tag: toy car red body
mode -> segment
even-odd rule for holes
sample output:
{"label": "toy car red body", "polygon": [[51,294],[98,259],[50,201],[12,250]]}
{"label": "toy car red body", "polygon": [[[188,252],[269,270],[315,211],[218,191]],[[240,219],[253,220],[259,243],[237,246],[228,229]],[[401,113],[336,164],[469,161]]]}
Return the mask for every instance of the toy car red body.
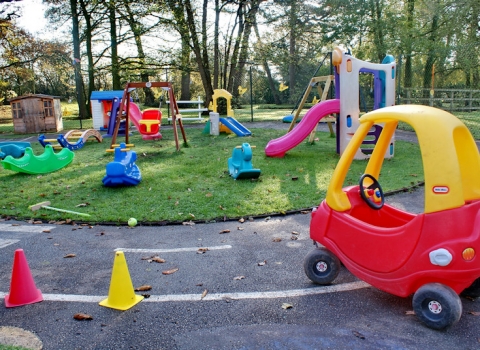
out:
{"label": "toy car red body", "polygon": [[[305,259],[304,265],[307,276],[315,283],[330,284],[338,274],[341,261],[349,271],[362,280],[381,290],[402,297],[413,295],[413,307],[416,314],[429,328],[442,329],[452,326],[461,318],[462,304],[458,295],[463,292],[475,297],[480,296],[480,259],[477,255],[480,250],[480,158],[474,139],[464,124],[450,113],[430,107],[410,105],[388,107],[371,112],[360,118],[360,126],[339,161],[328,189],[326,199],[311,213],[310,238],[324,246],[312,251]],[[377,181],[389,143],[399,121],[410,124],[416,131],[424,166],[425,186],[425,213],[415,214],[406,212],[385,203],[381,186]],[[382,133],[375,147],[359,185],[342,188],[347,173],[355,154],[374,123],[384,125]]]}

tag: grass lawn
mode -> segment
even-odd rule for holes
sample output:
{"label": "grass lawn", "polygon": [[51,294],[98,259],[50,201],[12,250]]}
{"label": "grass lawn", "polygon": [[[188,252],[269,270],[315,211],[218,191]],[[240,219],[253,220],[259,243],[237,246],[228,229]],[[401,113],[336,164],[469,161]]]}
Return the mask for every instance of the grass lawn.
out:
{"label": "grass lawn", "polygon": [[[159,141],[143,141],[137,133],[130,137],[138,157],[136,162],[142,174],[142,180],[138,186],[118,188],[103,187],[102,179],[106,172],[106,165],[113,160],[113,154],[105,152],[111,142],[107,139],[102,143],[90,142],[75,152],[75,159],[70,165],[56,172],[39,175],[29,175],[0,168],[0,190],[4,195],[0,201],[1,215],[25,219],[37,218],[44,221],[59,220],[68,218],[91,223],[116,223],[123,224],[131,217],[135,217],[139,222],[157,224],[172,222],[223,220],[227,218],[238,218],[253,215],[280,213],[316,206],[325,196],[326,189],[339,157],[335,151],[335,139],[325,132],[316,133],[319,139],[312,145],[305,142],[288,152],[286,158],[269,158],[265,156],[264,149],[269,140],[284,135],[285,130],[259,129],[251,128],[253,136],[241,138],[221,134],[217,137],[202,133],[203,128],[186,128],[188,146],[176,152],[172,130],[164,127],[162,131],[163,139]],[[385,162],[380,182],[385,192],[406,187],[424,180],[418,145],[398,141],[396,145],[395,157]],[[233,148],[246,141],[254,147],[252,165],[262,171],[258,180],[233,180],[228,174],[227,159],[231,157]],[[50,201],[53,207],[91,214],[89,218],[43,209],[34,213],[27,208],[41,201]],[[356,184],[365,167],[365,161],[355,161],[345,185]],[[40,155],[44,151],[39,143],[32,142],[33,154]],[[117,141],[122,142],[123,138],[119,137]]]}

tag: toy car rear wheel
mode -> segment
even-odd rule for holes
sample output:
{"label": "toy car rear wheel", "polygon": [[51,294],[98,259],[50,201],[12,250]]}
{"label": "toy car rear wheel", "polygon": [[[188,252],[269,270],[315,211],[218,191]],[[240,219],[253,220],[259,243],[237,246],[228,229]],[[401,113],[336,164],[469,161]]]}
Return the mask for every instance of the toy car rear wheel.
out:
{"label": "toy car rear wheel", "polygon": [[428,327],[433,329],[442,330],[452,326],[458,322],[462,313],[462,304],[458,295],[450,287],[437,283],[431,283],[423,286],[416,291],[413,297],[413,309],[418,318]]}
{"label": "toy car rear wheel", "polygon": [[313,250],[305,257],[304,262],[304,269],[307,276],[313,283],[324,285],[329,284],[335,280],[339,273],[340,269],[340,261],[335,255],[325,248],[321,247]]}
{"label": "toy car rear wheel", "polygon": [[472,284],[461,293],[461,296],[465,297],[476,298],[480,297],[480,278],[477,278]]}

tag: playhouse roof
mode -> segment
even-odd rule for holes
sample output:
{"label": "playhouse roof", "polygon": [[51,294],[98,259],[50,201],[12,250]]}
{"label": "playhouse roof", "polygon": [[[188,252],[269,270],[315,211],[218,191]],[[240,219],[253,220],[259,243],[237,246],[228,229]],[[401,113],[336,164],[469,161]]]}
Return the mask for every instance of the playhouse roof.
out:
{"label": "playhouse roof", "polygon": [[26,99],[33,98],[52,99],[60,99],[60,97],[59,96],[55,96],[43,94],[31,94],[27,95],[19,96],[9,99],[9,102]]}
{"label": "playhouse roof", "polygon": [[112,100],[115,98],[122,98],[123,96],[123,90],[114,90],[112,91],[92,91],[90,99],[93,100]]}

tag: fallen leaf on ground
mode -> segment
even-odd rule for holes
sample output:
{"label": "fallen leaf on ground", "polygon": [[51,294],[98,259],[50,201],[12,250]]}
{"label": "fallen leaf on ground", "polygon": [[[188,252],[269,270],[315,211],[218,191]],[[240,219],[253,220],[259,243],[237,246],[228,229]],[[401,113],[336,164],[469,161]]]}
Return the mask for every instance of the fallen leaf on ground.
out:
{"label": "fallen leaf on ground", "polygon": [[176,268],[173,268],[168,270],[162,271],[163,276],[164,275],[169,275],[174,273],[178,271],[180,269]]}
{"label": "fallen leaf on ground", "polygon": [[51,230],[46,229],[46,230],[41,231],[44,233],[51,233]]}
{"label": "fallen leaf on ground", "polygon": [[365,336],[360,333],[356,331],[352,331],[353,335],[363,340],[364,338],[365,340]]}
{"label": "fallen leaf on ground", "polygon": [[293,305],[288,303],[282,303],[282,308],[284,309],[288,309],[293,308]]}
{"label": "fallen leaf on ground", "polygon": [[82,313],[78,313],[74,315],[73,318],[77,320],[93,320],[93,317],[90,315]]}
{"label": "fallen leaf on ground", "polygon": [[195,218],[195,215],[191,213],[189,213],[189,217],[190,216],[193,218]]}
{"label": "fallen leaf on ground", "polygon": [[147,291],[152,289],[153,288],[149,285],[143,285],[139,287],[134,289],[134,291]]}
{"label": "fallen leaf on ground", "polygon": [[299,232],[295,231],[290,232],[294,235],[299,235]]}
{"label": "fallen leaf on ground", "polygon": [[280,242],[283,240],[281,238],[277,237],[275,237],[275,239],[274,237],[272,241],[275,242]]}
{"label": "fallen leaf on ground", "polygon": [[240,280],[245,279],[245,276],[237,276],[232,279],[236,280]]}
{"label": "fallen leaf on ground", "polygon": [[225,229],[221,231],[220,230],[219,234],[230,233],[230,230],[229,229]]}
{"label": "fallen leaf on ground", "polygon": [[182,222],[182,225],[190,226],[194,226],[196,224],[192,221],[188,221],[186,222]]}
{"label": "fallen leaf on ground", "polygon": [[68,254],[63,257],[65,258],[71,258],[76,257],[76,254],[70,253],[72,254]]}
{"label": "fallen leaf on ground", "polygon": [[301,214],[309,214],[309,211],[301,211]]}
{"label": "fallen leaf on ground", "polygon": [[197,250],[197,254],[203,254],[209,250],[208,248],[200,248]]}
{"label": "fallen leaf on ground", "polygon": [[480,312],[474,311],[469,311],[468,313],[475,316],[480,316]]}
{"label": "fallen leaf on ground", "polygon": [[238,221],[241,223],[245,222],[245,219],[244,218],[240,218]]}
{"label": "fallen leaf on ground", "polygon": [[208,197],[212,197],[213,196],[212,193],[208,193],[204,196]]}
{"label": "fallen leaf on ground", "polygon": [[296,236],[291,236],[291,240],[298,240],[298,237]]}
{"label": "fallen leaf on ground", "polygon": [[409,311],[405,311],[405,315],[415,315],[415,312],[412,310],[407,310]]}
{"label": "fallen leaf on ground", "polygon": [[201,297],[202,300],[208,293],[208,289],[205,289],[202,294]]}
{"label": "fallen leaf on ground", "polygon": [[242,227],[237,227],[237,230],[244,230],[244,228]]}
{"label": "fallen leaf on ground", "polygon": [[76,207],[85,207],[89,205],[89,203],[81,203],[75,206]]}
{"label": "fallen leaf on ground", "polygon": [[166,261],[166,260],[161,258],[157,256],[155,257],[154,257],[150,260],[148,261],[150,262],[165,263]]}
{"label": "fallen leaf on ground", "polygon": [[263,262],[259,262],[258,265],[259,266],[264,266],[267,262],[265,259]]}

